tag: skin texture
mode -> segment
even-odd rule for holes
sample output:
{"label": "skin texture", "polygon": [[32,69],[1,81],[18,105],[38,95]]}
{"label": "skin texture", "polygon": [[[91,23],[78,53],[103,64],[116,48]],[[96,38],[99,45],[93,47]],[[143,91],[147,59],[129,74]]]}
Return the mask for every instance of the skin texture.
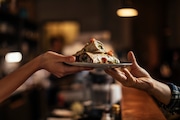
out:
{"label": "skin texture", "polygon": [[170,101],[171,97],[171,91],[169,87],[167,85],[152,78],[148,72],[146,70],[139,66],[137,62],[133,52],[131,51],[129,51],[127,57],[130,62],[132,62],[132,67],[131,65],[130,70],[126,68],[117,69],[119,68],[117,68],[105,70],[106,73],[110,75],[115,79],[119,81],[123,85],[127,87],[130,87],[140,89],[145,91],[154,97],[159,101],[167,105]]}
{"label": "skin texture", "polygon": [[38,56],[21,67],[8,75],[0,80],[0,89],[1,87],[0,94],[0,102],[2,102],[4,100],[21,85],[29,78],[32,74],[41,69],[45,69],[51,73],[58,77],[60,77],[77,72],[84,70],[90,70],[91,68],[80,67],[70,66],[65,64],[64,62],[75,62],[75,57],[73,56],[66,56],[49,51],[45,53]]}

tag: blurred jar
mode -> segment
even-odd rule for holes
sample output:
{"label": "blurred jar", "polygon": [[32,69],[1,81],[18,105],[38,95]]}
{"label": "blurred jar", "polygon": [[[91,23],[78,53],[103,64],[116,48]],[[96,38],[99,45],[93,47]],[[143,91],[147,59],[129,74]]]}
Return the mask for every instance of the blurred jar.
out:
{"label": "blurred jar", "polygon": [[90,83],[91,95],[92,104],[93,108],[102,109],[103,109],[108,106],[110,106],[111,96],[110,98],[111,83],[113,82],[113,78],[108,75],[104,72],[105,71],[100,69],[96,69],[94,70],[89,73],[89,77],[88,77],[91,84]]}

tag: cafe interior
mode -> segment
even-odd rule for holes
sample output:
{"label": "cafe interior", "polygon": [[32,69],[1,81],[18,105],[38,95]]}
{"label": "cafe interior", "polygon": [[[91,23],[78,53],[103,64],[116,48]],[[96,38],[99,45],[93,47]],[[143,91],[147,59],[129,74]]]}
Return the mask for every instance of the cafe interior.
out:
{"label": "cafe interior", "polygon": [[[172,82],[180,86],[180,33],[180,0],[87,0],[0,0],[0,77],[2,78],[9,74],[38,55],[50,50],[65,55],[73,55],[78,51],[92,38],[99,40],[105,45],[107,49],[112,50],[121,62],[128,62],[127,55],[128,51],[133,51],[136,57],[138,64],[148,71],[153,78],[165,82]],[[160,108],[155,99],[145,92],[137,89],[125,87],[119,82],[106,74],[102,68],[96,68],[89,71],[83,71],[58,78],[45,70],[39,70],[30,77],[4,101],[0,103],[0,120],[119,120],[177,120],[179,116],[170,114],[165,112]],[[53,43],[52,40],[60,39],[58,44]],[[118,114],[114,117],[115,112],[113,112],[115,107]]]}

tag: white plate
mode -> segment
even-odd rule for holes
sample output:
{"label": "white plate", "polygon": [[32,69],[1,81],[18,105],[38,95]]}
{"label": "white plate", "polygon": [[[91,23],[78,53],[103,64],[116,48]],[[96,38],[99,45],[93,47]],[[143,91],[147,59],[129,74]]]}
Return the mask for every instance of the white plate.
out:
{"label": "white plate", "polygon": [[125,62],[117,64],[102,64],[104,63],[101,64],[97,63],[93,63],[79,62],[75,62],[71,63],[65,63],[67,64],[75,66],[87,67],[100,68],[106,69],[107,68],[113,68],[122,67],[126,67],[132,65],[132,63],[130,62]]}

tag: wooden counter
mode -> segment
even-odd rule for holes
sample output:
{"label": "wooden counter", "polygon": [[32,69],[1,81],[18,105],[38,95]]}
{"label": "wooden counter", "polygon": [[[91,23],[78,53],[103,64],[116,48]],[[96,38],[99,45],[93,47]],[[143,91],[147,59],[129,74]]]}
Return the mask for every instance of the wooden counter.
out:
{"label": "wooden counter", "polygon": [[122,120],[166,120],[166,119],[163,114],[160,110],[159,108],[151,97],[146,92],[139,90],[131,88],[123,87],[122,88],[122,94],[123,96],[121,104],[122,109]]}

